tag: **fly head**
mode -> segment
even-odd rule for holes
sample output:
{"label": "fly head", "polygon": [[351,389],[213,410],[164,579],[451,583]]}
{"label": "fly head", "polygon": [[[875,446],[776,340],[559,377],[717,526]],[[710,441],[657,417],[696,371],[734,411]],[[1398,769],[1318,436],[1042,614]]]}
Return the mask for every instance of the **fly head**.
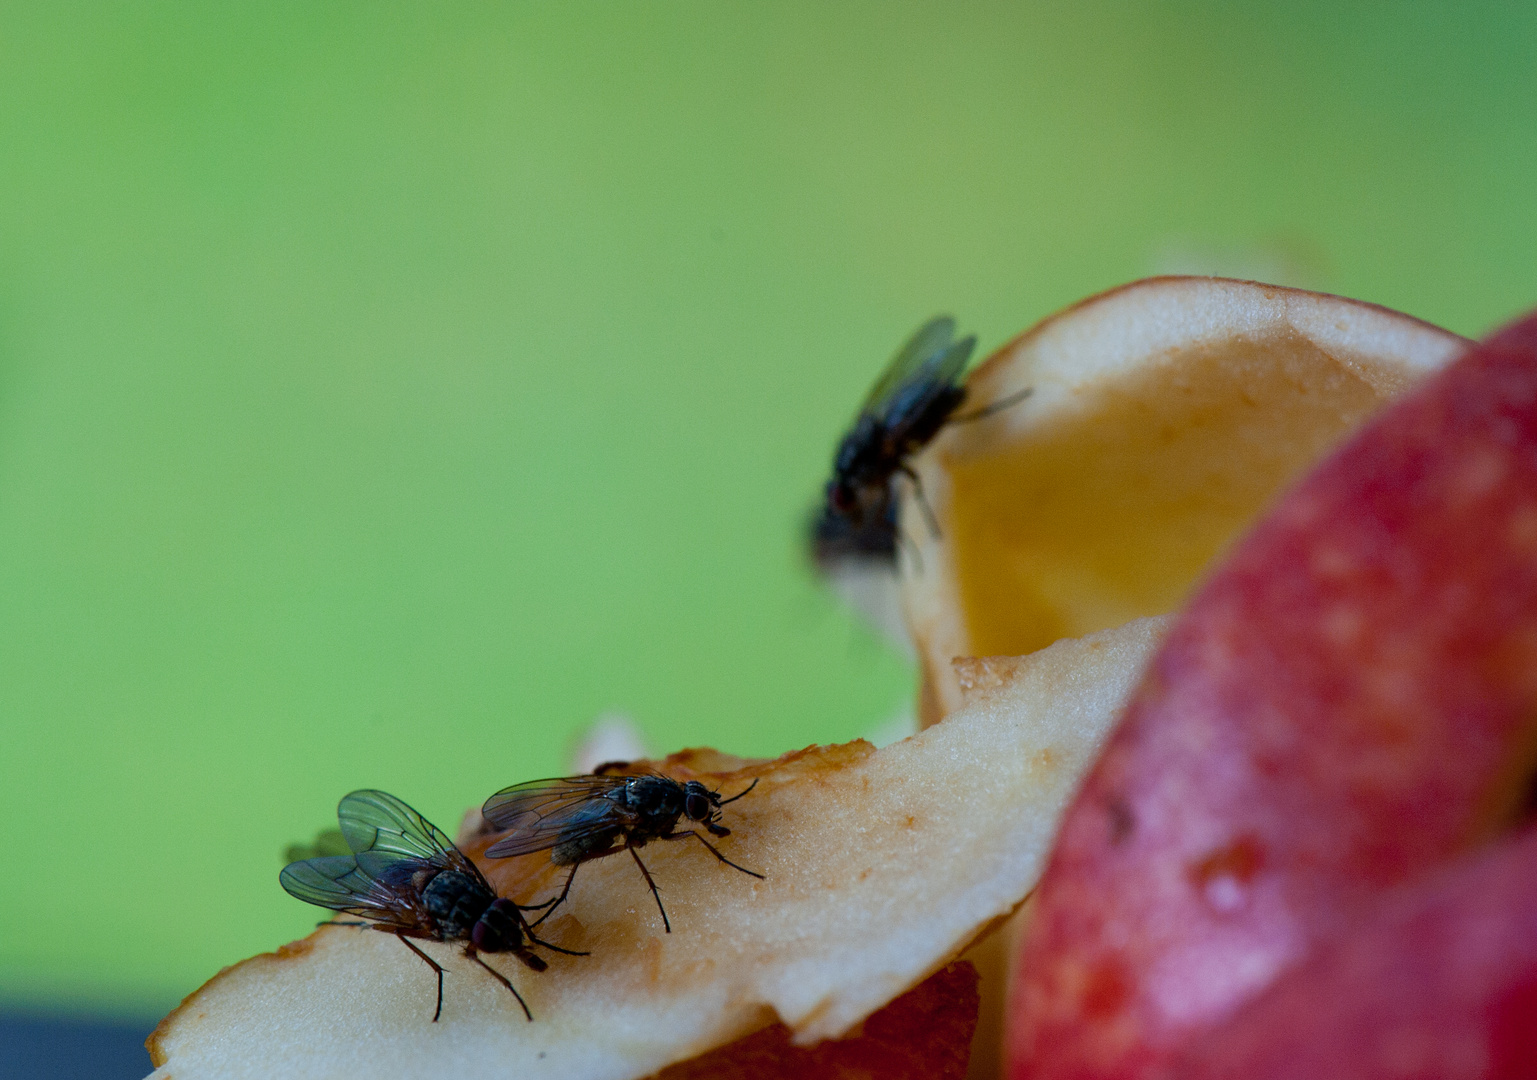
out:
{"label": "fly head", "polygon": [[523,915],[515,904],[505,898],[496,898],[482,913],[469,932],[470,939],[476,950],[489,953],[510,952],[519,952],[525,949],[524,937],[526,924]]}
{"label": "fly head", "polygon": [[715,792],[711,791],[698,781],[689,781],[684,787],[684,813],[691,821],[702,822],[713,818],[715,810],[720,805],[720,796]]}

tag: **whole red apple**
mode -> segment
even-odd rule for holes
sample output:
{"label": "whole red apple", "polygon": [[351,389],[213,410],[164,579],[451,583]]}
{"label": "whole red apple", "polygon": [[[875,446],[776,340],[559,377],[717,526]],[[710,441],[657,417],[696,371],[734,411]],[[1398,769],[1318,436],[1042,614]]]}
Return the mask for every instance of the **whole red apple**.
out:
{"label": "whole red apple", "polygon": [[1235,549],[1179,619],[1062,826],[1021,961],[1009,1044],[1013,1077],[1130,1077],[1161,1076],[1180,1047],[1224,1020],[1323,940],[1339,934],[1387,889],[1423,874],[1509,825],[1525,795],[1537,747],[1537,319],[1534,315],[1482,344],[1383,413],[1286,496]]}
{"label": "whole red apple", "polygon": [[1183,1080],[1279,1080],[1296,1077],[1329,1077],[1333,1080],[1513,1080],[1537,1076],[1537,829],[1392,895],[1368,922],[1322,949],[1194,1047],[1175,1073]]}

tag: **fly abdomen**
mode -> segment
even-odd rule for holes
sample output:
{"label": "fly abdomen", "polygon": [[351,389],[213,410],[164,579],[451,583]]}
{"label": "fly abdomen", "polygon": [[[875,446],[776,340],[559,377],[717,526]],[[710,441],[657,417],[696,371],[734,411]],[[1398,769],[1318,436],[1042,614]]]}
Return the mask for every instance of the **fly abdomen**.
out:
{"label": "fly abdomen", "polygon": [[593,853],[603,851],[611,847],[619,831],[615,828],[565,841],[557,844],[551,849],[551,862],[557,865],[571,865],[579,862]]}
{"label": "fly abdomen", "polygon": [[467,875],[457,871],[447,870],[436,874],[422,891],[423,903],[435,921],[441,934],[448,939],[465,937],[491,905],[495,897]]}

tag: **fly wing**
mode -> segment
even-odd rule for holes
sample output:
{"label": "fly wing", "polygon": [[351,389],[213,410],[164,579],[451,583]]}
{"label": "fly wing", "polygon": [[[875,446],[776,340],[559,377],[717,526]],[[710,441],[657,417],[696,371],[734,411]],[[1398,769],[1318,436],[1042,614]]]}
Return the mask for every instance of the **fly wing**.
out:
{"label": "fly wing", "polygon": [[373,880],[359,869],[352,856],[326,856],[295,861],[284,867],[280,874],[280,884],[291,895],[306,902],[334,910],[357,913],[362,909],[374,910],[382,906],[372,894]]}
{"label": "fly wing", "polygon": [[888,425],[894,416],[911,411],[915,399],[955,382],[964,368],[975,342],[974,336],[954,342],[956,323],[951,316],[937,316],[921,326],[893,357],[869,393],[862,411],[870,414],[884,425]]}
{"label": "fly wing", "polygon": [[527,854],[555,847],[559,843],[583,839],[630,823],[635,816],[617,802],[605,796],[626,783],[632,777],[583,775],[526,782],[499,791],[487,800],[482,809],[485,819],[507,834],[486,850],[490,857],[505,857]]}
{"label": "fly wing", "polygon": [[338,806],[338,820],[344,837],[355,855],[373,853],[387,860],[389,856],[438,861],[454,849],[453,841],[400,799],[381,791],[364,789],[345,795]]}
{"label": "fly wing", "polygon": [[309,903],[376,922],[409,927],[419,925],[422,920],[421,904],[414,894],[394,888],[367,873],[352,856],[327,856],[292,862],[280,872],[280,884],[291,896]]}
{"label": "fly wing", "polygon": [[[885,410],[880,419],[892,444],[903,448],[925,426],[935,429],[944,419],[946,414],[960,402],[965,391],[957,391],[957,384],[976,341],[973,335],[951,344],[941,353],[935,355],[927,365],[906,384],[896,389],[885,404]],[[936,408],[940,409],[938,416],[932,411]]]}
{"label": "fly wing", "polygon": [[456,847],[450,838],[403,801],[383,791],[367,789],[353,792],[344,797],[338,807],[339,824],[361,870],[376,878],[385,874],[388,867],[405,859],[423,861],[435,867],[453,869],[484,881],[479,869]]}

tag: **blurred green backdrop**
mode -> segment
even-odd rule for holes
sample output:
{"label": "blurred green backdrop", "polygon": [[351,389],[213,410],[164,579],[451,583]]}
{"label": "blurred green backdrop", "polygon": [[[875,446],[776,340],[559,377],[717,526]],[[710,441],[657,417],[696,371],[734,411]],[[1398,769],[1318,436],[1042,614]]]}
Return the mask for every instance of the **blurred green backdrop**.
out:
{"label": "blurred green backdrop", "polygon": [[922,317],[949,309],[991,347],[1062,304],[1151,271],[1193,269],[1266,276],[1379,301],[1474,335],[1537,301],[1537,7],[1510,3],[723,4],[12,3],[0,7],[0,796],[15,865],[0,893],[0,1004],[159,1009],[225,964],[303,933],[317,915],[277,888],[279,849],[331,822],[337,796],[362,784],[394,790],[446,826],[496,786],[561,769],[572,732],[608,708],[630,712],[659,749],[702,743],[761,755],[871,731],[907,701],[911,673],[815,588],[798,557],[797,529],[840,429],[882,361]]}

